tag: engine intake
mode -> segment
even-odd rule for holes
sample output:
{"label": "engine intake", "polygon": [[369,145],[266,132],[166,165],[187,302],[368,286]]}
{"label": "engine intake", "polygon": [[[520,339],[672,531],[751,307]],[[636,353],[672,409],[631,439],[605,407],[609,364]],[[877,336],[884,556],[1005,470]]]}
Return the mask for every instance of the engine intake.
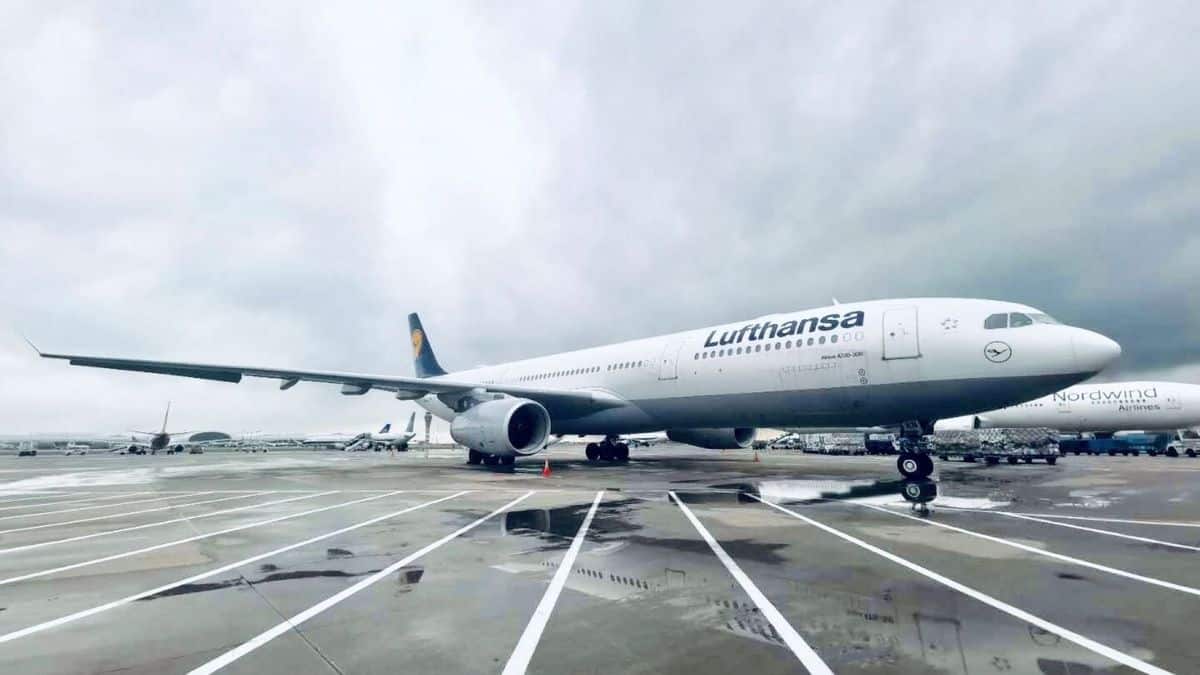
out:
{"label": "engine intake", "polygon": [[550,433],[550,416],[542,405],[532,400],[517,398],[503,398],[480,403],[457,415],[451,422],[451,436],[458,443],[476,451],[502,456],[535,454],[544,448]]}
{"label": "engine intake", "polygon": [[686,444],[709,449],[743,449],[749,447],[754,439],[756,431],[754,428],[693,428],[689,429],[673,429],[666,432],[669,439],[673,441]]}

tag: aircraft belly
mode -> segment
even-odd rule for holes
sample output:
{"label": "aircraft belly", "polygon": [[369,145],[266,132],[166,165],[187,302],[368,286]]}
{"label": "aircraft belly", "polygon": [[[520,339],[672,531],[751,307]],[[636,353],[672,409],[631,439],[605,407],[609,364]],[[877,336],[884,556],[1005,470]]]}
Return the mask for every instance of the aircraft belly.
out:
{"label": "aircraft belly", "polygon": [[[667,397],[633,400],[628,408],[611,410],[577,419],[551,422],[554,432],[575,434],[632,433],[686,427],[867,426],[894,424],[916,418],[944,419],[1014,404],[1069,385],[1083,378],[1084,374],[1060,374],[1022,377],[873,384],[798,390]],[[841,407],[830,406],[830,401],[841,401]]]}

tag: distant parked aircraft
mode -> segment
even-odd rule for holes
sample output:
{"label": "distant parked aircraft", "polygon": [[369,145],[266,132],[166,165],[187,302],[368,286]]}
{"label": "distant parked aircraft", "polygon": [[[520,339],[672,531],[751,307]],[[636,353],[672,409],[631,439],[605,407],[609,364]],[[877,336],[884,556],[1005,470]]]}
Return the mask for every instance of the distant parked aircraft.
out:
{"label": "distant parked aircraft", "polygon": [[366,451],[384,448],[401,451],[407,451],[408,444],[415,435],[414,427],[415,421],[415,411],[411,415],[405,432],[390,432],[391,424],[387,423],[375,434],[364,432],[350,441],[345,447],[345,451]]}

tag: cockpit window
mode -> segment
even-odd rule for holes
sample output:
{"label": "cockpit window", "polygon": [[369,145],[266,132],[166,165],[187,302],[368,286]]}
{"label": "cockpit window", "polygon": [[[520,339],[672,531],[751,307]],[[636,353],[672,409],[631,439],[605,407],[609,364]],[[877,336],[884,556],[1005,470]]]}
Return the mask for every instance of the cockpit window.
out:
{"label": "cockpit window", "polygon": [[1008,315],[1001,313],[991,315],[985,319],[984,328],[987,329],[1000,329],[1008,327]]}
{"label": "cockpit window", "polygon": [[1060,325],[1060,322],[1048,315],[1043,313],[1035,313],[1027,315],[1036,323],[1041,324]]}
{"label": "cockpit window", "polygon": [[1010,313],[1009,318],[1009,327],[1022,327],[1034,324],[1033,320],[1025,314],[1021,313]]}
{"label": "cockpit window", "polygon": [[1183,439],[1192,440],[1196,439],[1200,439],[1200,434],[1193,430],[1188,429],[1181,431],[1180,436]]}

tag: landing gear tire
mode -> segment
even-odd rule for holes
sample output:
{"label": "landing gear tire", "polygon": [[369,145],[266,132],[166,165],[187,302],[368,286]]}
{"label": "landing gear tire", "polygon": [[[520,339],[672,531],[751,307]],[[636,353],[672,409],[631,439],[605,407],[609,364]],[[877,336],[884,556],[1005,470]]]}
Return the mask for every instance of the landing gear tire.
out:
{"label": "landing gear tire", "polygon": [[484,455],[483,462],[486,466],[493,467],[499,465],[501,458],[497,455]]}
{"label": "landing gear tire", "polygon": [[589,443],[586,447],[585,453],[588,461],[594,463],[600,459],[600,453],[598,444],[594,443]]}
{"label": "landing gear tire", "polygon": [[482,463],[483,457],[482,453],[472,449],[469,449],[467,463],[470,465],[478,465]]}
{"label": "landing gear tire", "polygon": [[500,459],[502,465],[507,466],[514,466],[515,462],[515,456],[510,455],[506,456],[502,456]]}
{"label": "landing gear tire", "polygon": [[1013,465],[1017,464],[1019,460],[1016,456],[1011,456],[1006,458],[1007,463]]}
{"label": "landing gear tire", "polygon": [[897,470],[906,478],[926,478],[932,473],[933,467],[932,459],[928,455],[916,453],[902,453],[897,460]]}
{"label": "landing gear tire", "polygon": [[629,453],[628,445],[624,443],[616,443],[613,447],[608,459],[610,461],[623,463],[628,461]]}

